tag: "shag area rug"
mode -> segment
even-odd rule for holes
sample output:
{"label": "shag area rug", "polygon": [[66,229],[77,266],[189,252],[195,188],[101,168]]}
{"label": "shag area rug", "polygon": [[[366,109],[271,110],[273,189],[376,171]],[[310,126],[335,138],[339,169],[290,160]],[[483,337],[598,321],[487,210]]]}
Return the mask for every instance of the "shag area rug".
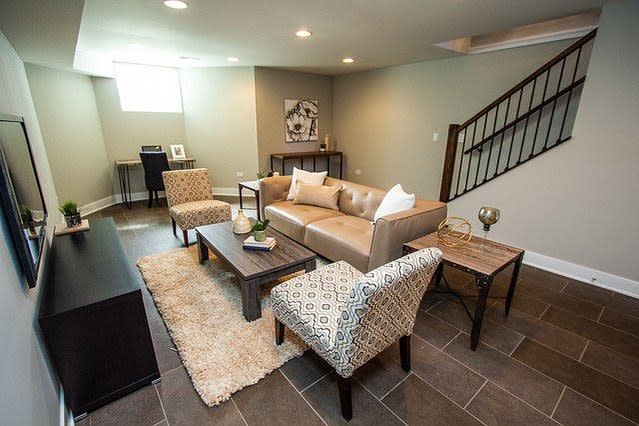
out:
{"label": "shag area rug", "polygon": [[188,248],[175,249],[168,252],[140,258],[137,263],[148,288],[178,350],[179,354],[197,392],[207,405],[214,406],[230,398],[231,394],[258,381],[289,360],[302,354],[307,347],[301,340],[287,331],[285,342],[278,347],[275,343],[274,319],[270,305],[269,288],[262,291],[262,318],[248,323],[242,313],[241,293],[235,274],[225,265],[211,254],[211,260],[203,265],[198,262],[197,245]]}

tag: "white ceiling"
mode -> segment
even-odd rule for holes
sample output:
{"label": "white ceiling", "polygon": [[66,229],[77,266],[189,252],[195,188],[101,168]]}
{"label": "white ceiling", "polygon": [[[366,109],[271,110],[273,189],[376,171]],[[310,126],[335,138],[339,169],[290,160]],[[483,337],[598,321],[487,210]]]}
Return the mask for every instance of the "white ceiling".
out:
{"label": "white ceiling", "polygon": [[[86,0],[80,24],[77,14],[79,0],[1,0],[12,5],[13,13],[21,21],[11,26],[10,35],[4,30],[10,18],[0,18],[0,27],[26,61],[59,67],[62,57],[67,61],[66,66],[99,75],[111,75],[111,61],[133,62],[174,66],[270,66],[328,74],[339,74],[387,66],[448,57],[457,53],[435,47],[436,43],[461,37],[500,31],[514,27],[571,15],[600,7],[603,0],[313,0],[252,0],[232,1],[210,0],[189,0],[190,8],[183,10],[173,10],[164,6],[162,0]],[[293,33],[302,27],[310,29],[314,35],[307,39],[297,38]],[[68,62],[69,41],[77,38],[74,61]],[[192,63],[178,59],[183,56],[200,58],[200,62]],[[355,57],[355,64],[342,64],[341,59],[347,56]],[[29,11],[34,8],[39,10],[40,19],[34,21]],[[230,56],[240,57],[240,62],[232,64],[225,59]],[[143,49],[130,49],[129,44],[141,44]],[[51,22],[42,20],[51,12]],[[56,56],[55,64],[48,64],[52,56]],[[55,14],[64,16],[66,20],[58,20]]]}

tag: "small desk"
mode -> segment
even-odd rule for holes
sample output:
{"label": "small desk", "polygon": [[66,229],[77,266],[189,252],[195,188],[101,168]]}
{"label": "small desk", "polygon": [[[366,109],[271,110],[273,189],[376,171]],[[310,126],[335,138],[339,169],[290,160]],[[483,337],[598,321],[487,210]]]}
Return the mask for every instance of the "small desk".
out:
{"label": "small desk", "polygon": [[[132,160],[116,160],[115,163],[118,173],[122,201],[128,209],[132,208],[130,177],[130,168],[141,165],[141,159],[134,159]],[[194,168],[194,164],[196,159],[188,157],[183,159],[176,159],[168,158],[169,164],[179,164],[182,170],[185,168],[190,169]]]}
{"label": "small desk", "polygon": [[240,209],[244,209],[243,205],[243,201],[242,190],[246,188],[247,189],[254,192],[256,201],[257,219],[259,221],[261,221],[260,214],[260,210],[259,201],[260,203],[259,194],[259,179],[254,181],[250,181],[238,182],[239,201],[240,205]]}
{"label": "small desk", "polygon": [[305,158],[312,158],[314,172],[316,169],[316,159],[318,158],[327,157],[327,168],[330,175],[330,169],[331,157],[339,157],[340,166],[339,173],[339,179],[342,179],[343,171],[343,153],[338,151],[310,151],[308,152],[276,153],[270,155],[271,170],[274,171],[274,159],[279,159],[281,162],[281,175],[285,174],[285,160],[299,159],[301,162],[301,168],[304,169],[304,162]]}
{"label": "small desk", "polygon": [[491,284],[495,275],[510,265],[515,264],[505,304],[505,315],[508,316],[524,254],[524,250],[482,238],[474,236],[467,245],[455,248],[448,247],[442,244],[438,238],[437,231],[405,244],[403,252],[408,253],[430,247],[437,247],[443,252],[443,259],[435,275],[435,283],[437,287],[442,278],[444,264],[463,271],[471,273],[475,276],[475,281],[479,294],[473,318],[459,295],[450,291],[458,297],[472,321],[471,342],[471,349],[475,350],[478,344],[481,327]]}

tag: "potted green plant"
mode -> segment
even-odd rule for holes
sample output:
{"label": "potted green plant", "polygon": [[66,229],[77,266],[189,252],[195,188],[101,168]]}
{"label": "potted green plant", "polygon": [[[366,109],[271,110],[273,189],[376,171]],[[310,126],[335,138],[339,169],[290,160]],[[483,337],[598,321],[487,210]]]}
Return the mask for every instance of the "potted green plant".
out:
{"label": "potted green plant", "polygon": [[258,170],[256,174],[257,179],[260,180],[265,178],[266,177],[266,173],[262,171]]}
{"label": "potted green plant", "polygon": [[266,230],[269,223],[269,219],[265,219],[264,221],[258,221],[254,224],[252,228],[253,234],[255,241],[260,242],[265,241],[266,239]]}
{"label": "potted green plant", "polygon": [[81,215],[77,207],[77,203],[73,201],[67,201],[60,206],[59,210],[64,216],[66,223],[69,228],[75,227],[81,225],[82,222]]}

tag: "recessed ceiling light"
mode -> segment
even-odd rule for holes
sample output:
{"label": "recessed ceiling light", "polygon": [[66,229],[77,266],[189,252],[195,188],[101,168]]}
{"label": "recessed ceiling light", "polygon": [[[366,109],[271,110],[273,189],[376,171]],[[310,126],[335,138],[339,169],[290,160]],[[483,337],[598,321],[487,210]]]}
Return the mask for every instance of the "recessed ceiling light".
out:
{"label": "recessed ceiling light", "polygon": [[145,47],[141,44],[135,43],[130,43],[129,45],[128,43],[128,48],[131,49],[142,49]]}
{"label": "recessed ceiling light", "polygon": [[186,1],[182,0],[164,0],[164,5],[171,8],[176,9],[186,9],[189,5]]}
{"label": "recessed ceiling light", "polygon": [[345,57],[347,58],[343,58],[342,61],[344,63],[353,63],[354,61],[354,59],[350,57]]}
{"label": "recessed ceiling light", "polygon": [[233,62],[238,62],[239,60],[239,58],[235,57],[230,57],[226,58],[228,60],[226,61]]}
{"label": "recessed ceiling light", "polygon": [[303,38],[309,37],[313,34],[311,32],[305,29],[301,29],[295,32],[296,36]]}

